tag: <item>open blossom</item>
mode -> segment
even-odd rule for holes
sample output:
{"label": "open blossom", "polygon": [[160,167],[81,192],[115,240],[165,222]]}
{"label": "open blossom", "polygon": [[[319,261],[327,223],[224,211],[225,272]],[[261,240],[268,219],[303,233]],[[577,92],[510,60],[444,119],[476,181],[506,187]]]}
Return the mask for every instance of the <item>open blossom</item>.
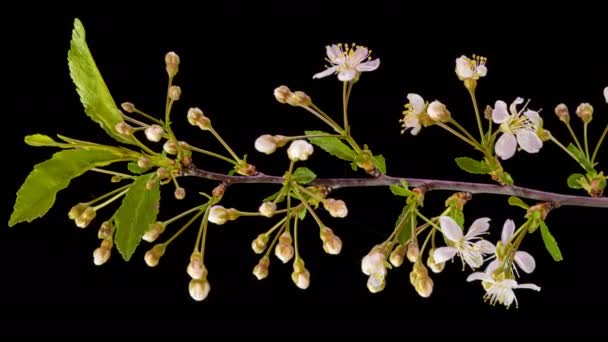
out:
{"label": "open blossom", "polygon": [[[536,266],[535,260],[532,255],[524,251],[518,250],[514,253],[513,258],[514,264],[509,261],[509,263],[505,262],[504,256],[499,256],[488,265],[486,272],[492,272],[494,271],[503,265],[506,269],[510,263],[517,275],[517,270],[514,266],[516,265],[527,274],[532,273]],[[512,239],[515,229],[515,224],[513,220],[508,219],[504,223],[500,242],[502,246],[508,246]],[[501,248],[497,248],[497,255],[498,251]],[[504,269],[500,271],[507,271]]]}
{"label": "open blossom", "polygon": [[525,106],[519,112],[516,107],[523,102],[523,98],[516,98],[514,102],[510,105],[508,110],[505,101],[496,101],[495,106],[492,112],[492,121],[500,125],[500,129],[503,133],[496,142],[495,147],[495,152],[501,159],[505,160],[511,158],[515,153],[518,145],[528,153],[537,153],[542,148],[543,143],[536,133],[537,128],[541,125],[541,118],[537,112],[525,108]]}
{"label": "open blossom", "polygon": [[450,241],[450,246],[437,248],[434,252],[433,256],[435,263],[441,263],[453,258],[457,254],[463,261],[463,267],[465,262],[473,269],[480,267],[483,263],[483,258],[484,254],[494,253],[496,247],[489,242],[479,237],[482,234],[486,233],[489,228],[489,218],[480,218],[473,222],[465,236],[455,220],[448,216],[441,216],[439,219],[442,233]]}
{"label": "open blossom", "polygon": [[350,81],[356,78],[360,72],[369,71],[374,71],[380,66],[380,59],[371,60],[371,50],[363,46],[355,45],[349,46],[349,44],[334,44],[326,47],[327,58],[326,60],[331,64],[327,69],[314,75],[312,79],[321,78],[337,73],[338,80],[345,82]]}
{"label": "open blossom", "polygon": [[518,304],[517,299],[513,290],[516,289],[531,289],[537,291],[542,290],[539,286],[530,283],[526,284],[519,284],[513,279],[504,278],[504,273],[501,273],[498,277],[493,277],[490,273],[484,272],[474,272],[467,279],[469,282],[477,280],[481,280],[486,293],[484,296],[484,300],[489,300],[490,304],[494,305],[498,303],[506,306],[507,308],[515,301],[516,307]]}
{"label": "open blossom", "polygon": [[427,105],[424,100],[420,95],[414,93],[410,93],[406,96],[409,102],[405,105],[405,109],[403,112],[404,117],[400,119],[403,128],[401,133],[404,133],[407,129],[411,129],[411,134],[415,136],[418,134],[421,129],[423,124],[427,125],[430,120],[431,120],[426,111]]}
{"label": "open blossom", "polygon": [[485,77],[487,73],[487,68],[485,65],[487,58],[473,55],[473,59],[469,58],[463,55],[456,59],[456,73],[460,80],[466,80],[468,79],[477,80],[481,77]]}

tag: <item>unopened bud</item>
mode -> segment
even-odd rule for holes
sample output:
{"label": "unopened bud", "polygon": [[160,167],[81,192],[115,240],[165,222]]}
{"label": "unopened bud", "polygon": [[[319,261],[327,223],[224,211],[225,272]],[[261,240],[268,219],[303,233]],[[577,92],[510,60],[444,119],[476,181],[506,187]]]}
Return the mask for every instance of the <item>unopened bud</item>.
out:
{"label": "unopened bud", "polygon": [[205,280],[196,279],[192,279],[189,284],[189,293],[192,298],[197,301],[201,301],[207,298],[210,291],[210,286],[209,282],[205,279]]}
{"label": "unopened bud", "polygon": [[601,197],[607,184],[606,180],[602,178],[602,174],[600,173],[599,177],[597,176],[593,179],[592,179],[590,183],[589,192],[590,196],[595,197]]}
{"label": "unopened bud", "polygon": [[569,123],[570,119],[570,116],[568,108],[564,103],[559,103],[555,108],[555,113],[559,120],[565,123]]}
{"label": "unopened bud", "polygon": [[290,233],[288,232],[283,232],[279,238],[279,243],[288,244],[288,245],[292,244],[293,241]]}
{"label": "unopened bud", "polygon": [[451,117],[451,115],[444,104],[440,102],[435,100],[428,105],[427,112],[428,114],[433,120],[445,123],[449,121]]}
{"label": "unopened bud", "polygon": [[292,275],[292,280],[297,287],[304,290],[308,288],[310,284],[310,273],[305,267],[301,270],[295,270],[295,266]]}
{"label": "unopened bud", "polygon": [[291,143],[287,151],[289,159],[293,161],[302,161],[307,160],[310,155],[315,151],[312,145],[306,141],[299,139],[301,140],[296,140]]}
{"label": "unopened bud", "polygon": [[347,216],[348,212],[347,206],[343,200],[336,200],[331,198],[324,201],[323,200],[323,205],[325,209],[329,212],[332,217],[341,218],[343,218]]}
{"label": "unopened bud", "polygon": [[312,104],[312,100],[311,99],[308,95],[301,91],[296,91],[291,94],[287,97],[286,102],[291,105],[293,106],[297,106],[306,107]]}
{"label": "unopened bud", "polygon": [[259,211],[261,215],[269,218],[273,216],[276,212],[277,208],[276,204],[272,202],[265,202],[259,207]]}
{"label": "unopened bud", "polygon": [[385,278],[385,273],[381,272],[375,272],[377,273],[372,273],[369,277],[367,282],[367,286],[368,290],[372,293],[377,293],[381,291],[385,288],[386,283]]}
{"label": "unopened bud", "polygon": [[144,259],[146,263],[149,267],[153,267],[157,266],[159,262],[161,257],[164,255],[166,248],[167,247],[163,244],[156,244],[152,249],[148,250],[145,254]]}
{"label": "unopened bud", "polygon": [[294,249],[291,244],[281,243],[279,243],[275,248],[275,255],[284,263],[286,263],[293,258],[294,254]]}
{"label": "unopened bud", "polygon": [[407,250],[406,254],[409,261],[413,263],[417,261],[419,257],[419,248],[418,244],[414,242],[410,242],[407,247]]}
{"label": "unopened bud", "polygon": [[113,228],[112,223],[111,221],[104,221],[101,225],[99,230],[98,231],[98,238],[101,239],[106,239],[110,237],[112,233]]}
{"label": "unopened bud", "polygon": [[106,249],[112,249],[113,245],[113,243],[112,239],[108,238],[103,240],[102,241],[100,247]]}
{"label": "unopened bud", "polygon": [[291,90],[286,86],[283,85],[283,86],[276,87],[274,91],[274,95],[277,101],[281,103],[287,103],[287,100],[292,94]]}
{"label": "unopened bud", "polygon": [[190,262],[187,267],[187,272],[189,276],[193,279],[206,279],[207,273],[208,273],[207,269],[203,263],[202,256],[200,252],[193,252],[190,258]]}
{"label": "unopened bud", "polygon": [[135,107],[133,103],[129,102],[123,102],[121,105],[122,108],[125,112],[130,113],[134,112],[135,111]]}
{"label": "unopened bud", "polygon": [[191,125],[197,126],[201,129],[204,130],[208,130],[211,128],[211,124],[210,119],[205,116],[200,108],[190,108],[187,115],[188,121]]}
{"label": "unopened bud", "polygon": [[431,250],[427,259],[427,266],[435,273],[441,273],[445,266],[445,262],[437,263],[434,258],[433,253],[434,255],[434,250]]}
{"label": "unopened bud", "polygon": [[215,187],[212,191],[212,196],[215,198],[221,198],[224,194],[226,189],[226,185],[222,183]]}
{"label": "unopened bud", "polygon": [[150,167],[150,163],[149,158],[141,156],[137,161],[137,166],[141,168],[142,169],[147,169]]}
{"label": "unopened bud", "polygon": [[389,260],[392,265],[396,267],[400,267],[403,263],[406,252],[406,246],[402,244],[398,244],[395,248],[391,253],[389,257]]}
{"label": "unopened bud", "polygon": [[224,207],[219,205],[214,205],[210,210],[209,217],[209,221],[213,223],[218,225],[222,225],[226,223],[228,220],[226,207],[225,209]]}
{"label": "unopened bud", "polygon": [[277,147],[277,142],[274,136],[268,134],[264,134],[256,139],[254,146],[257,151],[268,155],[273,153],[276,151]]}
{"label": "unopened bud", "polygon": [[168,97],[173,101],[177,101],[180,99],[181,95],[181,88],[178,86],[173,85],[173,86],[170,87],[168,91]]}
{"label": "unopened bud", "polygon": [[163,146],[164,151],[168,154],[173,155],[177,154],[178,151],[175,142],[171,140],[167,140]]}
{"label": "unopened bud", "polygon": [[416,290],[419,295],[424,298],[428,298],[432,293],[434,284],[433,280],[429,277],[428,276],[419,280],[415,287]]}
{"label": "unopened bud", "polygon": [[576,111],[576,115],[584,122],[582,123],[589,123],[592,119],[593,112],[594,110],[591,104],[587,103],[582,103],[577,107]]}
{"label": "unopened bud", "polygon": [[126,135],[130,135],[133,133],[134,129],[124,121],[121,121],[115,125],[115,129],[119,134]]}
{"label": "unopened bud", "polygon": [[179,200],[181,200],[185,198],[186,194],[185,188],[179,187],[175,189],[174,193],[174,197]]}
{"label": "unopened bud", "polygon": [[80,216],[75,219],[75,221],[76,225],[80,228],[86,228],[90,223],[96,216],[96,210],[92,207],[87,207]]}
{"label": "unopened bud", "polygon": [[156,173],[160,180],[161,179],[165,179],[169,177],[169,172],[166,168],[162,167],[157,169]]}
{"label": "unopened bud", "polygon": [[341,251],[342,246],[342,242],[340,238],[338,236],[334,235],[333,236],[323,242],[323,248],[326,253],[332,255],[338,255]]}
{"label": "unopened bud", "polygon": [[142,238],[144,241],[149,242],[153,242],[158,239],[159,236],[164,232],[166,225],[162,222],[156,222],[152,224],[151,224],[149,228],[144,234]]}
{"label": "unopened bud", "polygon": [[162,138],[164,131],[164,130],[160,125],[154,124],[145,129],[145,133],[146,137],[149,141],[155,142],[159,142]]}
{"label": "unopened bud", "polygon": [[252,242],[251,246],[253,250],[256,254],[260,254],[263,253],[267,246],[267,245],[269,238],[267,234],[259,234]]}
{"label": "unopened bud", "polygon": [[172,78],[173,77],[177,74],[179,69],[180,59],[178,55],[174,52],[170,52],[165,55],[165,61],[167,74]]}
{"label": "unopened bud", "polygon": [[490,121],[492,120],[492,115],[493,109],[490,105],[486,105],[485,109],[484,110],[484,118]]}
{"label": "unopened bud", "polygon": [[95,265],[99,266],[107,262],[109,259],[111,255],[111,250],[106,248],[99,247],[94,250],[93,255],[93,261]]}
{"label": "unopened bud", "polygon": [[270,261],[268,257],[264,256],[259,260],[258,264],[254,267],[253,272],[254,276],[259,280],[261,280],[267,277],[269,272],[269,269]]}
{"label": "unopened bud", "polygon": [[255,174],[256,173],[256,169],[254,165],[247,163],[243,163],[240,165],[235,169],[236,173],[237,173],[244,176],[251,176]]}
{"label": "unopened bud", "polygon": [[89,206],[88,205],[83,203],[80,203],[72,207],[68,213],[68,217],[73,220],[80,216]]}

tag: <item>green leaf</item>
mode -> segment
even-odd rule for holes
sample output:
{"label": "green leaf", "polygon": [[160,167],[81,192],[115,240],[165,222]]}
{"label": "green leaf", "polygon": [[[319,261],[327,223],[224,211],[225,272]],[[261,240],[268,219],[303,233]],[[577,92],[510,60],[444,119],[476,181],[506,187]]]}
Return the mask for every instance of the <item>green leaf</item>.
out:
{"label": "green leaf", "polygon": [[94,121],[98,123],[111,137],[120,142],[133,144],[133,137],[119,134],[115,129],[116,124],[122,121],[121,112],[117,107],[97,67],[85,40],[85,31],[83,26],[79,19],[75,19],[74,24],[74,28],[72,34],[71,47],[68,53],[68,60],[70,75],[76,87],[86,114]]}
{"label": "green leaf", "polygon": [[59,191],[67,187],[72,179],[77,177],[94,167],[104,166],[116,161],[120,160],[120,156],[104,151],[96,151],[76,149],[77,150],[66,150],[55,153],[50,159],[36,165],[23,184],[18,191],[14,209],[9,221],[9,226],[13,226],[18,223],[26,221],[30,222],[35,219],[44,215],[52,206]]}
{"label": "green leaf", "polygon": [[555,239],[551,234],[547,226],[544,221],[540,220],[539,219],[541,234],[544,243],[547,250],[555,261],[562,261],[563,257]]}
{"label": "green leaf", "polygon": [[593,166],[585,155],[584,152],[579,149],[574,145],[570,143],[567,148],[569,152],[573,155],[582,167],[588,172],[593,172],[595,171]]}
{"label": "green leaf", "polygon": [[567,179],[567,186],[573,189],[582,189],[581,180],[585,181],[586,179],[584,175],[579,173],[572,173]]}
{"label": "green leaf", "polygon": [[298,217],[301,221],[305,219],[307,212],[307,211],[306,207],[301,207],[297,213]]}
{"label": "green leaf", "polygon": [[385,158],[381,155],[377,155],[372,158],[372,161],[374,165],[382,174],[386,174],[386,163]]}
{"label": "green leaf", "polygon": [[515,206],[520,207],[526,210],[529,208],[529,205],[528,205],[522,200],[518,197],[514,196],[510,196],[508,200],[508,204],[512,206]]}
{"label": "green leaf", "polygon": [[460,227],[464,227],[465,219],[465,217],[463,211],[453,207],[448,214],[448,216],[454,219]]}
{"label": "green leaf", "polygon": [[490,167],[483,161],[478,161],[468,157],[459,157],[454,160],[460,168],[465,171],[469,173],[476,174],[487,174],[492,171]]}
{"label": "green leaf", "polygon": [[[398,236],[398,241],[402,244],[404,244],[410,239],[412,230],[412,218],[410,214],[411,210],[409,210],[409,206],[405,206],[402,211],[397,221],[397,225],[401,223],[402,228]],[[416,225],[416,219],[414,216],[414,225]]]}
{"label": "green leaf", "polygon": [[77,147],[70,144],[68,144],[57,142],[48,136],[41,134],[36,134],[32,135],[29,135],[24,138],[25,143],[31,146],[38,147],[51,147],[70,148]]}
{"label": "green leaf", "polygon": [[160,193],[159,182],[154,182],[154,186],[150,191],[146,187],[146,183],[156,175],[152,174],[137,177],[124,198],[121,205],[115,214],[114,219],[116,232],[114,239],[117,248],[125,261],[129,260],[140,242],[141,238],[151,224],[155,223],[159,209]]}
{"label": "green leaf", "polygon": [[134,174],[141,174],[147,171],[149,168],[148,169],[144,169],[138,166],[137,162],[131,162],[127,164],[127,167],[130,172]]}
{"label": "green leaf", "polygon": [[393,184],[394,185],[390,185],[390,189],[393,194],[397,196],[405,197],[409,196],[410,192],[409,190],[401,186]]}
{"label": "green leaf", "polygon": [[293,180],[297,182],[297,183],[304,184],[309,183],[315,179],[316,178],[316,174],[309,169],[305,167],[298,167],[293,174]]}
{"label": "green leaf", "polygon": [[[328,153],[334,156],[347,161],[354,161],[357,156],[355,152],[350,147],[343,143],[339,138],[335,137],[314,137],[309,139],[311,143],[319,147]],[[321,131],[305,131],[305,135],[329,135],[331,134]]]}

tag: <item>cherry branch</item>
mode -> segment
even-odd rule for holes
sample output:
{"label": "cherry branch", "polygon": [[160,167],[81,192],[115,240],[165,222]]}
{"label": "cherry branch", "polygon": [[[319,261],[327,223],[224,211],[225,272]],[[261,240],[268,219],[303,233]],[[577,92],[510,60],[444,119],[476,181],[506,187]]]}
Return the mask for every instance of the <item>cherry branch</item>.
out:
{"label": "cherry branch", "polygon": [[[570,195],[548,192],[517,186],[503,186],[492,184],[475,183],[454,181],[414,178],[405,178],[382,175],[376,178],[317,178],[311,184],[325,186],[333,189],[351,187],[389,186],[395,184],[399,184],[404,180],[412,187],[423,187],[427,191],[435,190],[462,191],[474,194],[486,194],[509,195],[545,202],[551,202],[557,206],[572,206],[589,207],[608,208],[608,197],[602,197],[596,198]],[[282,184],[285,180],[280,176],[265,175],[261,173],[251,176],[232,176],[200,169],[193,165],[182,172],[182,176],[189,176],[219,181],[228,185],[233,184]]]}

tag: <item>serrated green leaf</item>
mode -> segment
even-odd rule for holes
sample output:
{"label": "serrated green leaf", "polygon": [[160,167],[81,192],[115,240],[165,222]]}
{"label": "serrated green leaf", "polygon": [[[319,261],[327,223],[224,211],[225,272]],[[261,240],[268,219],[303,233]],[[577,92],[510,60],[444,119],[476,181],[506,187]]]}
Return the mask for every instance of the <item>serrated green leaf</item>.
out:
{"label": "serrated green leaf", "polygon": [[372,160],[374,165],[382,174],[386,174],[386,163],[385,158],[381,155],[377,155],[372,158]]}
{"label": "serrated green leaf", "polygon": [[[315,137],[313,138],[309,138],[309,141],[313,144],[319,147],[328,153],[343,160],[350,161],[354,161],[357,156],[355,152],[348,146],[342,142],[339,138],[335,137]],[[305,131],[305,135],[328,135],[330,134],[322,131]]]}
{"label": "serrated green leaf", "polygon": [[525,202],[518,197],[514,196],[510,196],[508,200],[508,204],[512,206],[515,206],[520,207],[523,209],[527,210],[529,207]]}
{"label": "serrated green leaf", "polygon": [[459,168],[469,173],[476,174],[487,174],[492,171],[490,167],[483,161],[478,161],[468,157],[459,157],[454,159]]}
{"label": "serrated green leaf", "polygon": [[554,260],[555,261],[562,261],[563,257],[555,239],[550,232],[547,226],[543,220],[539,220],[541,235],[545,246],[547,250]]}
{"label": "serrated green leaf", "polygon": [[[399,233],[398,237],[398,241],[402,244],[404,244],[410,239],[412,230],[412,218],[410,214],[410,210],[409,206],[405,206],[399,216],[396,224],[399,225],[399,224],[403,227]],[[415,216],[413,221],[417,221],[416,220]],[[414,226],[416,223],[414,222]]]}
{"label": "serrated green leaf", "polygon": [[18,191],[14,209],[9,221],[9,226],[13,226],[18,223],[26,221],[30,222],[35,219],[44,215],[52,206],[59,191],[66,188],[72,179],[81,175],[92,168],[107,165],[120,160],[120,156],[104,151],[96,151],[76,149],[77,150],[66,150],[55,153],[50,159],[36,165],[23,184]]}
{"label": "serrated green leaf", "polygon": [[29,135],[24,138],[25,143],[31,146],[38,147],[53,147],[68,148],[77,147],[70,144],[61,143],[54,140],[50,137],[46,135],[40,134],[32,134],[34,135]]}
{"label": "serrated green leaf", "polygon": [[581,184],[581,178],[584,182],[586,179],[584,175],[579,173],[575,173],[570,175],[567,179],[567,186],[573,189],[581,189],[583,188]]}
{"label": "serrated green leaf", "polygon": [[594,168],[593,166],[585,155],[585,153],[571,143],[570,143],[567,148],[569,152],[573,155],[582,167],[588,172],[594,172]]}
{"label": "serrated green leaf", "polygon": [[390,189],[393,194],[397,196],[405,197],[409,196],[410,192],[409,190],[401,186],[393,184],[394,185],[390,185]]}
{"label": "serrated green leaf", "polygon": [[127,164],[127,168],[131,173],[136,174],[141,174],[147,171],[149,169],[144,169],[138,166],[137,162],[131,162]]}
{"label": "serrated green leaf", "polygon": [[294,181],[301,184],[305,184],[309,183],[315,179],[316,178],[316,174],[309,169],[305,167],[299,167],[294,171],[292,176]]}
{"label": "serrated green leaf", "polygon": [[72,34],[71,47],[68,53],[68,60],[70,75],[76,87],[86,114],[94,121],[98,123],[111,137],[120,142],[133,144],[133,137],[119,134],[115,129],[116,124],[122,121],[121,112],[117,107],[97,67],[86,42],[85,37],[85,31],[83,26],[79,19],[75,19]]}
{"label": "serrated green leaf", "polygon": [[146,183],[156,175],[144,175],[136,178],[115,214],[114,219],[116,232],[114,237],[115,245],[125,261],[129,261],[132,255],[139,244],[143,235],[151,224],[155,223],[159,209],[160,193],[159,186],[159,182],[155,182],[154,188],[147,190]]}

